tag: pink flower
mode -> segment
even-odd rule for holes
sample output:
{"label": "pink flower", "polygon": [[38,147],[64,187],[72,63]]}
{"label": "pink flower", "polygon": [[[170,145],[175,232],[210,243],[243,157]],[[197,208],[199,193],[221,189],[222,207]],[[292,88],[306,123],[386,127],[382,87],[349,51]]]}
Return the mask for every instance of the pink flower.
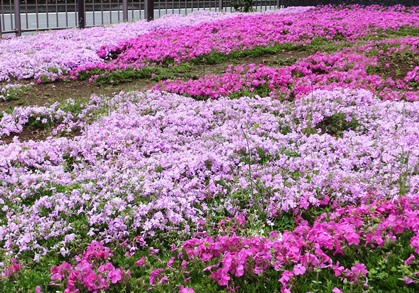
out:
{"label": "pink flower", "polygon": [[169,277],[168,279],[168,276],[164,276],[160,279],[160,283],[164,283],[168,281]]}
{"label": "pink flower", "polygon": [[156,249],[152,247],[150,247],[150,252],[149,256],[153,256],[158,253],[159,253],[160,250],[158,249]]}
{"label": "pink flower", "polygon": [[201,259],[204,261],[207,261],[211,259],[213,255],[211,254],[213,253],[204,252],[202,255]]}
{"label": "pink flower", "polygon": [[360,238],[358,234],[354,232],[350,231],[346,231],[345,233],[344,231],[344,236],[347,241],[349,245],[359,245],[360,241]]}
{"label": "pink flower", "polygon": [[171,267],[174,262],[175,258],[173,257],[171,257],[167,263],[167,267]]}
{"label": "pink flower", "polygon": [[188,264],[188,262],[184,260],[183,260],[181,264],[181,266],[182,270],[186,270],[186,268]]}
{"label": "pink flower", "polygon": [[195,293],[194,289],[185,287],[182,285],[180,288],[179,293]]}
{"label": "pink flower", "polygon": [[354,274],[356,276],[362,275],[366,276],[368,273],[368,272],[365,265],[363,264],[358,263],[353,266],[352,266],[351,270]]}
{"label": "pink flower", "polygon": [[150,274],[150,285],[153,285],[155,283],[156,279],[161,273],[164,270],[162,269],[157,269],[153,271]]}
{"label": "pink flower", "polygon": [[237,277],[243,276],[244,272],[244,266],[241,264],[236,267],[236,271],[235,276],[239,276]]}
{"label": "pink flower", "polygon": [[227,252],[224,257],[222,262],[223,264],[223,269],[227,271],[229,270],[231,266],[233,261],[233,257],[231,253]]}
{"label": "pink flower", "polygon": [[240,226],[244,227],[245,221],[245,215],[244,217],[243,213],[238,213],[240,214],[236,215],[236,217],[235,217],[237,222]]}
{"label": "pink flower", "polygon": [[306,268],[302,265],[301,264],[297,264],[296,267],[295,265],[293,271],[294,275],[302,275],[306,272]]}
{"label": "pink flower", "polygon": [[53,267],[50,270],[51,274],[52,272],[51,280],[55,280],[62,281],[64,275],[65,275],[69,274],[72,270],[72,268],[70,264],[66,262],[65,261],[62,265]]}
{"label": "pink flower", "polygon": [[210,275],[211,278],[217,281],[220,286],[227,286],[229,282],[230,278],[230,277],[227,270],[220,269],[214,272]]}
{"label": "pink flower", "polygon": [[412,253],[409,257],[409,258],[404,261],[404,265],[407,266],[407,265],[411,264],[415,257]]}
{"label": "pink flower", "polygon": [[262,268],[261,268],[257,266],[256,265],[253,269],[253,273],[257,275],[261,274],[263,272]]}
{"label": "pink flower", "polygon": [[111,271],[115,269],[113,265],[112,264],[108,262],[108,263],[105,264],[100,266],[97,271],[100,273],[106,272],[107,271]]}
{"label": "pink flower", "polygon": [[82,279],[85,284],[89,287],[90,287],[94,288],[96,285],[96,281],[98,280],[98,276],[92,270],[83,272],[83,279]]}
{"label": "pink flower", "polygon": [[286,288],[288,283],[291,279],[293,277],[293,273],[287,270],[285,270],[282,275],[280,279],[279,278],[279,282],[284,286],[282,287]]}
{"label": "pink flower", "polygon": [[218,284],[221,286],[227,286],[230,279],[230,277],[227,273],[223,272],[221,273],[221,277],[218,281]]}
{"label": "pink flower", "polygon": [[412,237],[410,241],[410,245],[415,248],[415,253],[418,253],[419,255],[419,236],[415,235],[417,236]]}
{"label": "pink flower", "polygon": [[71,278],[72,279],[69,278],[68,282],[67,280],[67,286],[65,290],[64,289],[64,293],[76,293],[81,292],[76,288],[75,284],[76,282],[75,280]]}
{"label": "pink flower", "polygon": [[332,291],[334,293],[342,293],[344,292],[339,289],[335,287]]}
{"label": "pink flower", "polygon": [[144,266],[145,261],[145,257],[144,256],[142,257],[137,261],[135,263],[136,267],[140,267]]}
{"label": "pink flower", "polygon": [[269,233],[269,238],[274,239],[280,238],[279,237],[279,233],[275,230]]}
{"label": "pink flower", "polygon": [[118,281],[122,280],[123,276],[124,276],[124,272],[120,269],[114,269],[116,270],[112,270],[108,275],[108,279],[110,279],[113,284],[117,283]]}
{"label": "pink flower", "polygon": [[343,266],[339,266],[339,262],[338,261],[337,265],[333,265],[332,268],[334,272],[336,277],[340,276],[342,273],[344,269],[344,267]]}

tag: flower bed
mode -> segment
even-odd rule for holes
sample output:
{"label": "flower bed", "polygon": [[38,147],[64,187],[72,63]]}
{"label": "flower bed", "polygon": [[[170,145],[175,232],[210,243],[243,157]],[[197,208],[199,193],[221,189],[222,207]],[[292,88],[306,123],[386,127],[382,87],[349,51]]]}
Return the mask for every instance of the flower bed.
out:
{"label": "flower bed", "polygon": [[[395,80],[390,75],[386,78],[380,75],[380,71],[384,72],[391,65],[387,63],[385,68],[380,68],[378,62],[381,58],[399,54],[401,56],[408,54],[419,55],[418,37],[407,37],[402,39],[392,39],[391,42],[387,41],[373,42],[367,45],[363,45],[358,51],[348,49],[335,53],[328,54],[321,52],[300,60],[292,65],[284,67],[270,67],[258,64],[231,66],[222,75],[210,74],[195,80],[166,80],[155,86],[154,89],[185,95],[200,99],[215,98],[222,96],[228,96],[239,97],[245,95],[264,95],[290,100],[306,95],[314,90],[321,89],[349,88],[356,89],[362,88],[370,90],[382,98],[390,100],[399,99],[404,99],[412,101],[419,99],[416,89],[417,85],[417,67]],[[390,45],[394,45],[384,52],[381,48]],[[372,56],[365,56],[363,52],[371,52]],[[377,52],[372,52],[375,47],[379,48]]]}
{"label": "flower bed", "polygon": [[[0,239],[4,251],[12,257],[31,258],[37,261],[59,253],[63,256],[72,256],[74,247],[96,239],[113,246],[140,235],[148,241],[167,238],[185,239],[216,223],[215,218],[240,214],[249,215],[250,210],[258,210],[258,228],[280,226],[283,213],[320,206],[332,200],[342,203],[356,203],[372,191],[375,198],[397,198],[401,195],[416,197],[419,185],[416,167],[419,155],[416,146],[418,135],[417,103],[379,101],[367,91],[343,90],[317,91],[293,103],[285,104],[268,98],[260,99],[243,98],[236,100],[221,99],[214,101],[199,102],[179,96],[157,92],[121,94],[108,101],[99,102],[96,96],[94,103],[103,105],[109,113],[83,130],[82,135],[73,139],[59,138],[38,142],[17,142],[0,146],[0,164],[2,187]],[[135,244],[127,244],[126,248],[134,253],[140,248]]]}
{"label": "flower bed", "polygon": [[[237,17],[239,14],[227,14],[199,11],[185,16],[175,15],[167,15],[152,22],[140,21],[132,23],[124,23],[106,27],[98,27],[81,30],[75,29],[41,33],[31,36],[0,40],[0,82],[12,79],[39,79],[44,75],[44,79],[53,80],[74,68],[91,64],[103,64],[104,62],[97,53],[102,46],[115,46],[124,41],[143,35],[147,35],[165,31],[180,30],[189,26],[197,26],[202,24],[225,20],[231,18]],[[278,13],[294,13],[306,11],[306,7],[280,10]]]}
{"label": "flower bed", "polygon": [[[2,80],[26,78],[73,78],[108,81],[120,73],[120,80],[129,80],[124,74],[145,78],[158,76],[160,81],[152,90],[114,93],[110,96],[92,95],[88,102],[73,97],[47,106],[12,104],[10,93],[19,94],[20,84],[1,85],[2,105],[14,105],[0,116],[0,292],[100,292],[226,292],[417,292],[419,284],[418,266],[419,240],[419,167],[418,35],[418,8],[349,7],[293,8],[255,15],[199,14],[186,17],[168,17],[152,23],[143,22],[81,31],[54,32],[36,37],[1,40],[0,47],[11,48],[28,39],[28,45],[15,53],[0,50]],[[199,68],[216,63],[221,69],[227,56],[237,63],[221,73],[194,77]],[[45,129],[45,139],[23,141],[24,131]],[[251,64],[248,59],[269,56],[269,66]],[[26,90],[60,86],[58,82],[52,85],[32,84]],[[61,54],[71,45],[77,47],[71,55]],[[304,56],[295,59],[286,49]]]}

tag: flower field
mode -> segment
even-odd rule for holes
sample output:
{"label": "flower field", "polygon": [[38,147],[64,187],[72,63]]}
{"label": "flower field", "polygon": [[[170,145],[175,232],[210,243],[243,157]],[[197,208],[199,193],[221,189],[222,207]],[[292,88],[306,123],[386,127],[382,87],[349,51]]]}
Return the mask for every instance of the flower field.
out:
{"label": "flower field", "polygon": [[[288,8],[264,13],[195,13],[185,17],[167,16],[155,21],[116,25],[111,27],[51,32],[25,37],[0,40],[0,232],[0,292],[386,292],[417,292],[419,288],[419,40],[419,7],[338,6]],[[45,104],[22,102],[22,96],[54,87],[69,87],[67,94]],[[73,97],[77,87],[93,88],[99,92],[83,99]],[[147,80],[149,84],[134,91],[124,89],[137,80]],[[106,95],[98,94],[106,86],[124,90]],[[41,133],[34,139],[28,134],[33,132]]]}

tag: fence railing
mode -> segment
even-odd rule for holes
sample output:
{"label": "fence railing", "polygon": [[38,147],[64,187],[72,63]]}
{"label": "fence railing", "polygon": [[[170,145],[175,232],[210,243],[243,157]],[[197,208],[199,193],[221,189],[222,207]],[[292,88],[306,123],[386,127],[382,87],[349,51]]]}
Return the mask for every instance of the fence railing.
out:
{"label": "fence railing", "polygon": [[[234,11],[232,0],[119,0],[0,0],[0,34],[15,34],[20,37],[21,33],[39,31],[80,27],[81,28],[111,24],[126,21],[134,21],[142,19],[151,20],[166,14],[187,14],[191,12],[199,10],[222,11],[230,12]],[[274,9],[282,5],[283,0],[254,0],[254,10],[262,11],[270,9]]]}
{"label": "fence railing", "polygon": [[[152,20],[166,14],[180,13],[185,14],[198,10],[223,11],[230,12],[234,11],[232,0],[107,0],[0,0],[0,34],[14,34],[18,36],[26,32],[72,28],[77,27],[81,28],[118,23],[124,21],[134,21],[142,19]],[[329,4],[359,4],[368,5],[372,4],[413,6],[418,4],[417,0],[253,0],[253,10],[261,11],[286,6],[309,6]]]}
{"label": "fence railing", "polygon": [[354,4],[365,5],[371,5],[376,4],[384,6],[392,6],[396,5],[411,6],[419,6],[418,0],[285,0],[283,5],[290,6],[307,6],[326,5],[330,4],[335,5],[350,5]]}

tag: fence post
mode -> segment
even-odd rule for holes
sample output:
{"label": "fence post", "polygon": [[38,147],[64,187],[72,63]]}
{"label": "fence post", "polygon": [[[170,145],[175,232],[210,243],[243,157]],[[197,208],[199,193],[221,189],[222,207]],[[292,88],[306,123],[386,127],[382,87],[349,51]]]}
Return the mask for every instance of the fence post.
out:
{"label": "fence post", "polygon": [[223,9],[223,0],[219,0],[219,11],[221,12]]}
{"label": "fence post", "polygon": [[86,16],[85,9],[85,0],[77,0],[78,14],[78,27],[81,29],[85,28],[85,20]]}
{"label": "fence post", "polygon": [[123,21],[126,22],[128,21],[128,0],[123,0]]}
{"label": "fence post", "polygon": [[145,0],[145,19],[148,21],[150,21],[154,19],[154,0]]}
{"label": "fence post", "polygon": [[21,36],[21,26],[20,9],[20,0],[16,0],[14,1],[14,5],[15,23],[15,32],[16,36]]}

